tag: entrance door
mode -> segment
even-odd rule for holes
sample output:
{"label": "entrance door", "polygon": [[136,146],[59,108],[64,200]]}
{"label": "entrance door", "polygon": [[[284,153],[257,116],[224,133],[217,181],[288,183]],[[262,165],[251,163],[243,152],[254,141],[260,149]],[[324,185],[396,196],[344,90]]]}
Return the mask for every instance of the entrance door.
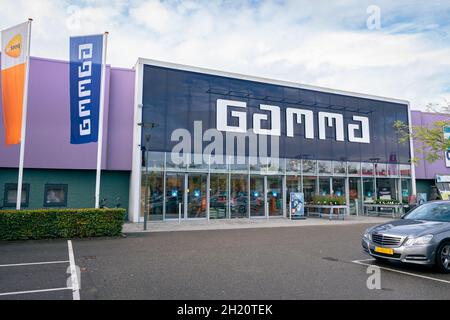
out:
{"label": "entrance door", "polygon": [[169,171],[166,175],[166,192],[165,211],[165,219],[178,219],[181,211],[181,218],[184,218],[184,186],[185,174],[181,173],[169,173]]}
{"label": "entrance door", "polygon": [[282,177],[267,177],[267,196],[268,214],[270,217],[275,216],[283,216],[282,185]]}
{"label": "entrance door", "polygon": [[258,176],[251,176],[250,179],[250,217],[265,217],[264,194],[264,177]]}
{"label": "entrance door", "polygon": [[186,190],[187,194],[187,218],[206,218],[207,214],[207,197],[206,193],[207,181],[207,174],[197,174],[190,173],[188,176],[188,189]]}

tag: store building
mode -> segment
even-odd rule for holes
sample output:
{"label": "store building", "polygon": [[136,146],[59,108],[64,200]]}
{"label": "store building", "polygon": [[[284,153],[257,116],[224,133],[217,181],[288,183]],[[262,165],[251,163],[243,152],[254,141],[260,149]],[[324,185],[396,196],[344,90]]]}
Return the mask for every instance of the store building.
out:
{"label": "store building", "polygon": [[[422,174],[422,164],[417,169],[409,163],[413,150],[411,143],[401,144],[392,125],[396,119],[408,123],[421,117],[422,113],[410,112],[407,101],[359,94],[147,60],[140,59],[133,70],[107,67],[101,197],[106,199],[107,206],[119,205],[128,208],[129,221],[142,221],[144,212],[148,211],[150,220],[259,218],[286,217],[290,192],[304,192],[307,202],[315,195],[333,194],[345,198],[353,215],[361,210],[362,204],[380,198],[389,198],[407,202],[410,195],[416,194],[415,172]],[[94,203],[96,144],[70,145],[69,80],[68,62],[33,58],[30,67],[30,87],[24,179],[23,205],[28,208],[59,207],[92,207]],[[4,131],[1,123],[0,136],[0,193],[4,210],[14,208],[19,150],[19,145],[7,148],[3,143]]]}
{"label": "store building", "polygon": [[[421,154],[417,154],[418,161],[416,168],[416,175],[417,195],[421,194],[424,195],[426,200],[433,199],[433,192],[438,194],[440,198],[446,198],[446,195],[450,194],[450,161],[446,162],[445,155],[443,152],[442,158],[432,163],[427,162]],[[412,123],[417,126],[427,126],[431,127],[436,121],[450,121],[450,115],[446,114],[432,113],[428,113],[416,111],[412,111]]]}

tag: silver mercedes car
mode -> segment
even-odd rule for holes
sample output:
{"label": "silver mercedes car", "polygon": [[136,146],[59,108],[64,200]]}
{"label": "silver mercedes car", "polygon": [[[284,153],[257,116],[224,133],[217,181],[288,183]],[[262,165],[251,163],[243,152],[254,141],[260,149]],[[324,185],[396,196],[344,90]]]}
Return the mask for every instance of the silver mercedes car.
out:
{"label": "silver mercedes car", "polygon": [[409,263],[427,265],[435,265],[442,273],[450,273],[450,201],[432,201],[424,204],[412,210],[406,214],[400,219],[372,227],[366,230],[362,238],[362,246],[365,252],[378,260],[396,260],[405,263]]}

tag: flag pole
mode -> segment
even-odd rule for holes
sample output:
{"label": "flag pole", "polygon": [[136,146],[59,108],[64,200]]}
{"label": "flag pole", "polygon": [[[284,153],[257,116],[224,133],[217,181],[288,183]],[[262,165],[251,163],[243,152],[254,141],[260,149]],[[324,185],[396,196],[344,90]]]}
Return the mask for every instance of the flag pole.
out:
{"label": "flag pole", "polygon": [[101,85],[100,94],[99,117],[98,144],[97,157],[96,179],[95,194],[95,208],[100,208],[100,190],[101,174],[101,170],[103,138],[103,129],[105,94],[105,89],[106,67],[107,45],[107,40],[109,33],[105,32],[103,36],[102,64],[101,73]]}
{"label": "flag pole", "polygon": [[21,140],[20,147],[19,172],[18,175],[17,198],[16,203],[16,209],[21,210],[22,187],[23,183],[23,172],[24,162],[25,144],[27,116],[28,89],[29,76],[30,62],[30,57],[31,35],[31,24],[33,20],[29,17],[28,22],[27,47],[26,58],[26,64],[25,79],[22,112]]}

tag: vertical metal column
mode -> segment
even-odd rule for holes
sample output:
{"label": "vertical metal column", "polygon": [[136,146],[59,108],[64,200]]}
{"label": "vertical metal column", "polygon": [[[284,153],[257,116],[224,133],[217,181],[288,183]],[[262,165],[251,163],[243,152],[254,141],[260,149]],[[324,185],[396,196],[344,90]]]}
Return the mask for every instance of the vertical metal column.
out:
{"label": "vertical metal column", "polygon": [[286,207],[287,203],[286,201],[287,197],[287,192],[286,187],[287,189],[286,177],[286,173],[282,178],[282,199],[283,207],[282,205],[283,211],[283,217],[286,217],[287,211]]}
{"label": "vertical metal column", "polygon": [[264,178],[264,203],[265,217],[268,218],[269,216],[268,198],[267,197],[268,190],[267,185],[267,175],[265,175]]}
{"label": "vertical metal column", "polygon": [[166,155],[167,155],[165,151],[164,155],[163,178],[163,221],[167,220],[166,219],[166,192],[167,194],[166,187],[166,163],[167,159]]}
{"label": "vertical metal column", "polygon": [[184,211],[183,209],[184,215],[184,219],[187,219],[188,215],[188,207],[187,209],[188,203],[188,173],[185,173],[184,178]]}
{"label": "vertical metal column", "polygon": [[207,175],[207,179],[206,194],[206,201],[207,219],[209,222],[210,218],[210,170]]}

